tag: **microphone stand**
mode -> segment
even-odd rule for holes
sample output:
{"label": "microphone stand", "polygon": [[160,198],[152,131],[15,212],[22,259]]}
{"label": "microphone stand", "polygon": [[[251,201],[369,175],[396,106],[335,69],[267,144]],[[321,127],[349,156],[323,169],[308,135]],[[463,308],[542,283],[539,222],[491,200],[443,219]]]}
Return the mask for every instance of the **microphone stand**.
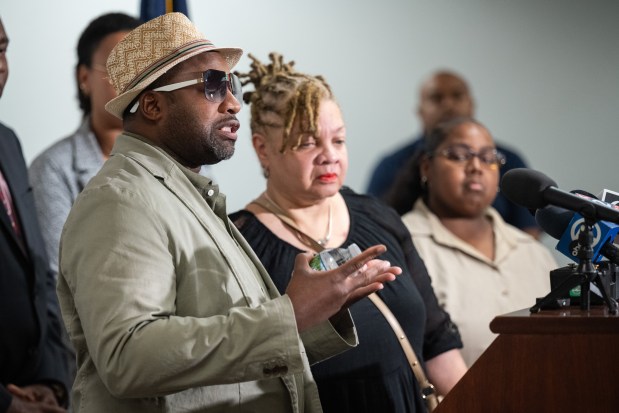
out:
{"label": "microphone stand", "polygon": [[593,255],[593,233],[592,228],[596,221],[590,217],[585,216],[578,238],[578,249],[577,256],[579,259],[579,263],[575,271],[571,274],[553,290],[537,303],[529,309],[531,313],[536,313],[543,309],[547,309],[556,308],[558,300],[567,295],[576,286],[580,285],[581,310],[586,311],[590,311],[590,283],[594,283],[598,288],[610,312],[614,314],[618,314],[618,304],[616,300],[610,297],[606,288],[602,281],[600,273],[596,268],[592,261]]}

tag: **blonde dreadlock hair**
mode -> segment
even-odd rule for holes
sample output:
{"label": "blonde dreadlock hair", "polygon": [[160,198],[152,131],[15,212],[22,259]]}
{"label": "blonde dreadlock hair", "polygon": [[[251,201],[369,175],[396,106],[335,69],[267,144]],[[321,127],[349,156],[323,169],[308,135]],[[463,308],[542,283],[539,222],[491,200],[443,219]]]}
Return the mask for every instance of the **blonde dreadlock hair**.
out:
{"label": "blonde dreadlock hair", "polygon": [[252,83],[255,90],[243,93],[243,99],[246,104],[251,104],[251,132],[260,132],[267,127],[283,128],[283,142],[279,152],[284,153],[287,148],[296,149],[300,143],[302,137],[300,133],[296,142],[291,142],[290,132],[298,118],[302,133],[316,134],[317,130],[317,122],[319,103],[324,99],[334,99],[331,89],[322,76],[313,76],[295,71],[294,60],[284,64],[283,56],[277,53],[269,53],[271,64],[265,65],[251,54],[247,55],[252,61],[250,73],[236,73],[241,80],[243,86]]}

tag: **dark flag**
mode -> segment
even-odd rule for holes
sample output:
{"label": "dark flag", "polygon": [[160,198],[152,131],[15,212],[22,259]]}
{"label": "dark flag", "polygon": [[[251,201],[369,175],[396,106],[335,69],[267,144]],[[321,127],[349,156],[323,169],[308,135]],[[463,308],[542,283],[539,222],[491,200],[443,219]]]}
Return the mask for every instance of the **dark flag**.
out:
{"label": "dark flag", "polygon": [[141,0],[140,17],[142,21],[147,21],[164,14],[172,12],[179,12],[184,14],[189,17],[187,2],[186,0]]}

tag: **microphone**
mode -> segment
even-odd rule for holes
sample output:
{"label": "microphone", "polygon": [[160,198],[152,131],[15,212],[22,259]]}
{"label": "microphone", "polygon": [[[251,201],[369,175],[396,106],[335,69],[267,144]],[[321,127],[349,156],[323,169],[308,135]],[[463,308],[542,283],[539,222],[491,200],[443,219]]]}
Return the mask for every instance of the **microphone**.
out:
{"label": "microphone", "polygon": [[609,221],[615,223],[619,223],[619,211],[596,199],[587,199],[559,189],[554,181],[539,171],[526,168],[515,168],[506,172],[500,182],[500,190],[510,201],[530,209],[540,209],[550,204],[576,212],[589,219]]}
{"label": "microphone", "polygon": [[[538,224],[544,231],[554,238],[559,240],[556,249],[564,255],[576,262],[578,262],[577,254],[580,247],[578,243],[578,238],[584,219],[580,214],[558,207],[552,206],[548,206],[537,210],[535,217]],[[609,222],[603,221],[599,221],[592,227],[593,237],[593,253],[592,262],[599,262],[604,256],[613,263],[619,265],[619,247],[613,244],[613,240],[619,233],[619,225]]]}

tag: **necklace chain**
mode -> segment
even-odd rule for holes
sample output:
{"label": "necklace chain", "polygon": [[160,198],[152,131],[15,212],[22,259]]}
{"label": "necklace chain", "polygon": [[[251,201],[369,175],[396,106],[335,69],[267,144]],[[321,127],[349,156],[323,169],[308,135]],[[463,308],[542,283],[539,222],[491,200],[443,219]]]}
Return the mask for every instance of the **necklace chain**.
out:
{"label": "necklace chain", "polygon": [[[332,214],[331,203],[329,203],[328,208],[328,217],[327,226],[324,238],[314,240],[323,247],[328,243],[331,237],[332,233]],[[266,192],[264,192],[264,198],[276,209],[278,213],[286,217],[292,221],[296,223],[296,221],[280,206],[275,201],[270,198]],[[303,236],[310,238],[309,236],[301,231],[297,228],[294,228],[296,232]]]}
{"label": "necklace chain", "polygon": [[328,216],[327,227],[325,235],[323,238],[316,240],[320,245],[324,247],[329,241],[331,237],[332,223],[332,216],[331,203],[329,203],[328,208]]}

